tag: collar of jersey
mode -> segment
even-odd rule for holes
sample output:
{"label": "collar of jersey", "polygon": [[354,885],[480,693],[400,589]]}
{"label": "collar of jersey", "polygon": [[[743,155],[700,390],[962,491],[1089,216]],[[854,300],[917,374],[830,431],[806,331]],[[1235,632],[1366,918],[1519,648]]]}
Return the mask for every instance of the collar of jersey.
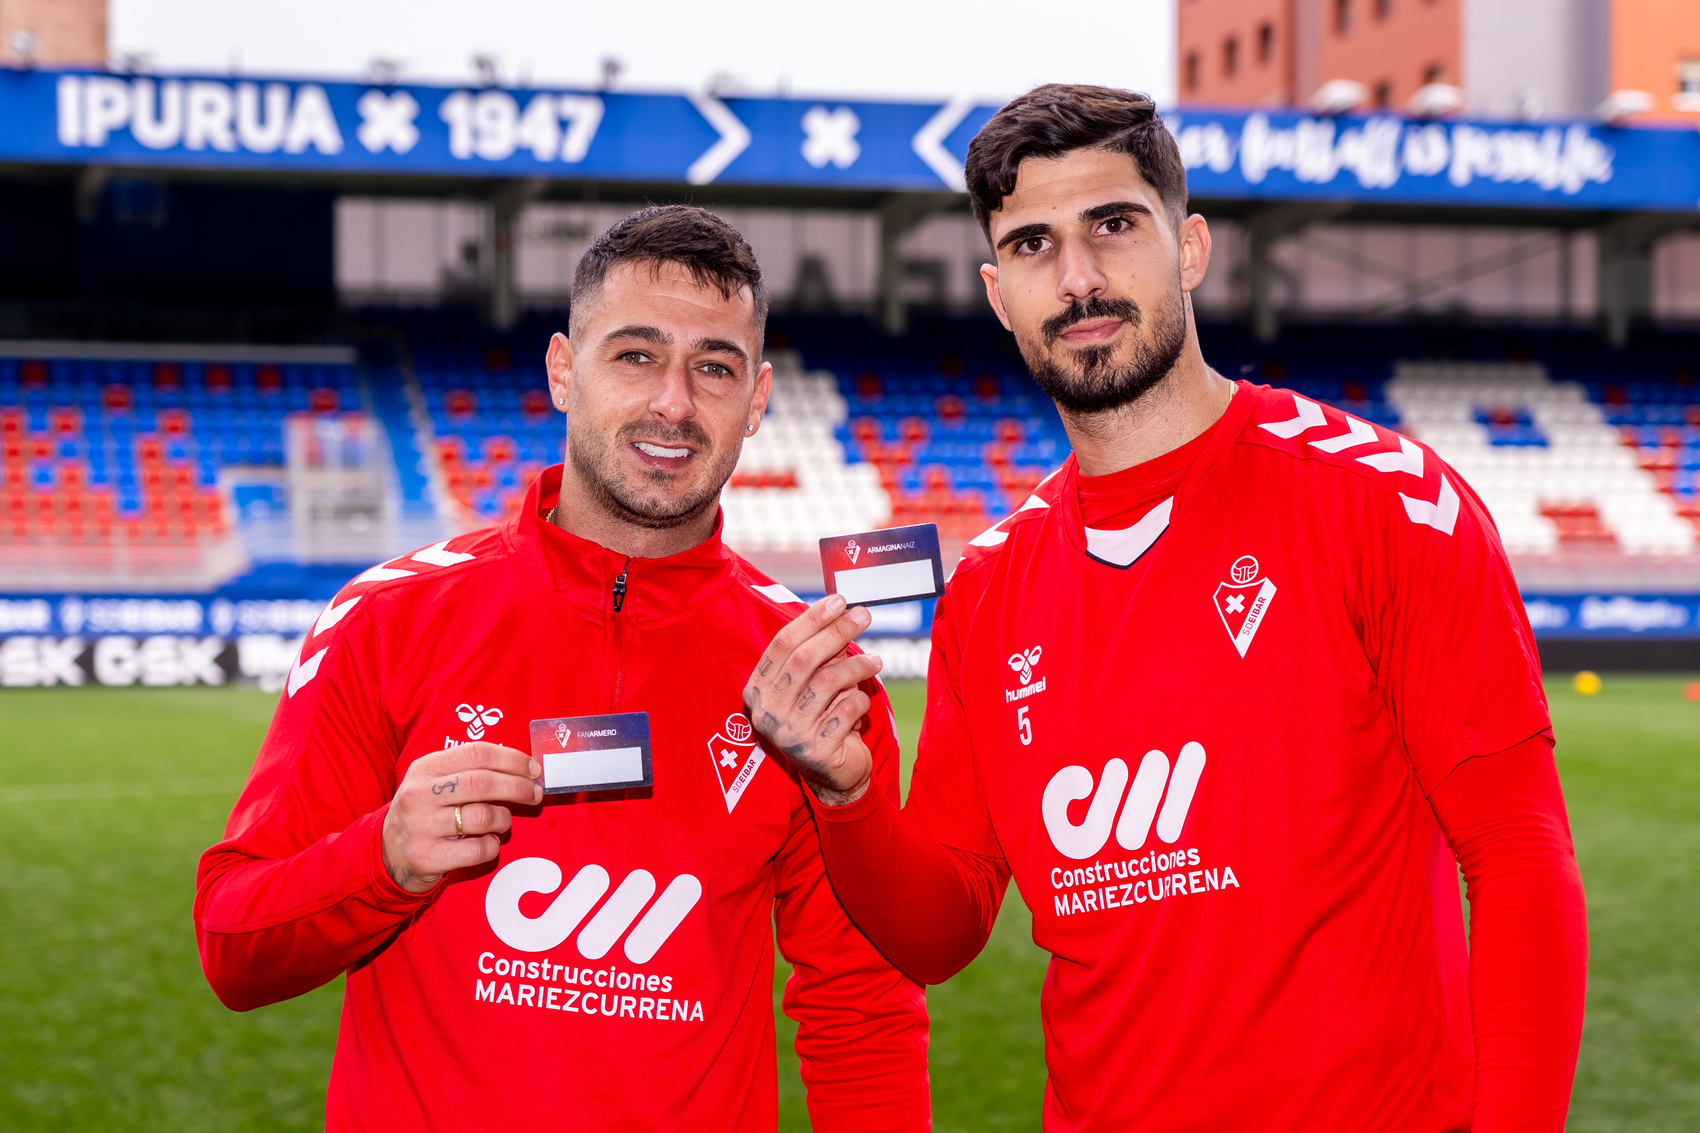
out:
{"label": "collar of jersey", "polygon": [[563,466],[556,465],[544,470],[531,485],[520,513],[509,525],[509,539],[517,554],[545,585],[589,612],[611,616],[613,581],[625,570],[626,596],[620,616],[643,622],[663,620],[693,612],[719,595],[731,582],[733,557],[721,540],[722,518],[718,516],[713,533],[703,544],[667,558],[629,558],[566,531],[543,518],[558,503]]}
{"label": "collar of jersey", "polygon": [[[1178,522],[1204,480],[1239,437],[1252,410],[1255,398],[1249,394],[1250,385],[1243,381],[1237,381],[1233,397],[1223,415],[1212,427],[1211,439],[1199,453],[1175,490],[1165,530]],[[1078,481],[1079,469],[1073,453],[1048,483],[1042,486],[1039,494],[1050,507],[1065,539],[1084,555],[1096,562],[1104,562],[1090,553],[1079,505]],[[1114,569],[1122,569],[1109,562],[1103,564]]]}

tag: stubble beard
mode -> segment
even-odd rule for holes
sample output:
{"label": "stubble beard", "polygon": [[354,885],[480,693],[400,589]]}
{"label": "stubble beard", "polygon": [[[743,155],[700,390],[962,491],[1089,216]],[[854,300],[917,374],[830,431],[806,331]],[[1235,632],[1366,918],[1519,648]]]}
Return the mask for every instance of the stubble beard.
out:
{"label": "stubble beard", "polygon": [[[736,442],[725,452],[717,452],[705,430],[689,419],[670,431],[647,424],[628,424],[611,437],[576,428],[569,412],[567,457],[580,482],[588,489],[595,504],[614,520],[648,529],[663,530],[684,526],[718,505],[719,494],[737,462],[742,444]],[[646,489],[641,483],[633,483],[621,466],[622,448],[639,440],[663,446],[693,445],[705,466],[697,487],[677,497]],[[656,473],[657,483],[664,483],[665,473]]]}
{"label": "stubble beard", "polygon": [[[1045,320],[1037,337],[1017,335],[1017,345],[1037,384],[1064,410],[1084,416],[1118,409],[1138,401],[1170,375],[1185,345],[1187,330],[1184,298],[1177,288],[1170,301],[1154,312],[1146,331],[1143,311],[1130,300],[1095,296]],[[1103,345],[1074,350],[1056,345],[1061,333],[1080,321],[1106,317],[1121,317],[1135,331],[1132,356],[1116,367],[1113,346]]]}

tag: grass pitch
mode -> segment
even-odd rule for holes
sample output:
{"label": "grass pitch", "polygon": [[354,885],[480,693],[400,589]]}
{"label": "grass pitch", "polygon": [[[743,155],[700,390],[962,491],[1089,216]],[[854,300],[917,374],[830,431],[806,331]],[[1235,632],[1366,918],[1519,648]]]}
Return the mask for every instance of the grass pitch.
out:
{"label": "grass pitch", "polygon": [[[189,919],[195,860],[217,836],[272,711],[274,698],[242,689],[0,691],[0,960],[0,1127],[23,1130],[208,1130],[313,1128],[322,1124],[324,1088],[335,1037],[340,990],[335,984],[294,1001],[239,1016],[220,1007],[201,978]],[[1608,677],[1599,696],[1583,699],[1557,680],[1550,685],[1560,762],[1588,895],[1592,944],[1588,1018],[1569,1128],[1592,1131],[1700,1129],[1700,812],[1700,703],[1683,702],[1678,678]],[[1013,895],[985,954],[952,982],[930,990],[935,1118],[939,1130],[1036,1129],[1044,1071],[1036,1005],[1045,960],[1028,939],[1028,913]],[[787,1024],[781,1019],[781,1127],[807,1128]],[[922,705],[919,684],[892,688],[906,751],[912,753]]]}

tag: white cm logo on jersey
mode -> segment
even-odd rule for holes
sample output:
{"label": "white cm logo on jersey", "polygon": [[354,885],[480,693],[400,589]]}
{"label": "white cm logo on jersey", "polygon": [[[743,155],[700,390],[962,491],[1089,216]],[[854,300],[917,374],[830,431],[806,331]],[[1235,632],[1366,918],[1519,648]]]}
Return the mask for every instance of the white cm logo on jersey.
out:
{"label": "white cm logo on jersey", "polygon": [[[1108,841],[1113,822],[1117,841],[1125,849],[1133,852],[1144,845],[1155,816],[1157,836],[1168,845],[1178,841],[1206,760],[1205,751],[1198,742],[1189,742],[1180,750],[1171,777],[1169,761],[1164,753],[1155,749],[1146,754],[1129,790],[1127,764],[1119,758],[1109,759],[1094,791],[1093,775],[1085,766],[1073,765],[1060,769],[1046,785],[1040,810],[1047,830],[1055,848],[1066,856],[1080,861],[1096,855]],[[1070,804],[1090,797],[1092,801],[1082,822],[1076,825],[1067,818]],[[1126,803],[1119,822],[1114,821],[1126,789]]]}
{"label": "white cm logo on jersey", "polygon": [[[562,944],[609,889],[610,875],[601,865],[585,865],[537,918],[525,916],[519,909],[521,898],[530,893],[553,893],[561,886],[562,872],[556,862],[540,857],[529,857],[510,862],[492,877],[486,896],[486,916],[491,929],[504,944],[523,952],[545,952]],[[648,963],[700,899],[703,886],[693,874],[679,874],[650,906],[657,887],[654,876],[644,869],[633,870],[578,934],[577,948],[586,959],[601,959],[628,929],[623,951],[631,963]]]}

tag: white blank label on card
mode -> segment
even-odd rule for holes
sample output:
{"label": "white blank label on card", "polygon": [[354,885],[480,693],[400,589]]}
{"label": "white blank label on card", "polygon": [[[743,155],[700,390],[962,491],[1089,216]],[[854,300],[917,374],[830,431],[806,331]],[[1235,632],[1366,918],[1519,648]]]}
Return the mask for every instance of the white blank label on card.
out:
{"label": "white blank label on card", "polygon": [[546,789],[569,787],[590,787],[604,784],[634,782],[644,780],[642,747],[598,749],[543,754],[543,784]]}
{"label": "white blank label on card", "polygon": [[924,558],[911,561],[837,571],[834,580],[837,592],[850,604],[920,594],[931,594],[935,588],[932,559]]}

